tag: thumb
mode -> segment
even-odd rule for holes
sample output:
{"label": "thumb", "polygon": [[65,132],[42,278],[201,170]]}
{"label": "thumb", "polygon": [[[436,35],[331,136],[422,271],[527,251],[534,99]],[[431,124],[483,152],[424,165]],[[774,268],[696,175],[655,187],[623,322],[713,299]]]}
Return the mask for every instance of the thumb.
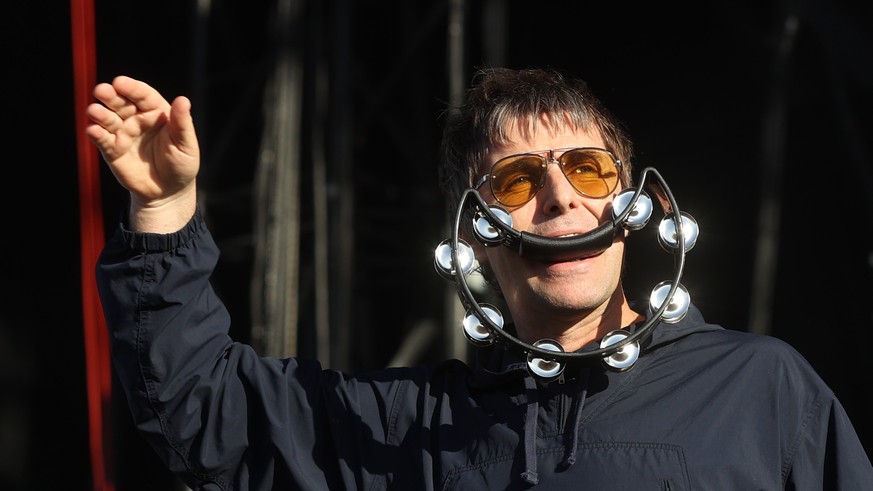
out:
{"label": "thumb", "polygon": [[191,102],[186,96],[179,96],[173,100],[170,110],[169,121],[170,136],[180,152],[190,156],[198,156],[199,148],[191,111]]}

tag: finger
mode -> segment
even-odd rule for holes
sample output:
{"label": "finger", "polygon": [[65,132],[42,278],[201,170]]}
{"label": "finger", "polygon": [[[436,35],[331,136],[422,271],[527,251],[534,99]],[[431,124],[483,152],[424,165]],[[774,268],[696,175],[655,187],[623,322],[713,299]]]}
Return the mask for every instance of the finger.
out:
{"label": "finger", "polygon": [[93,91],[93,96],[104,105],[116,113],[120,118],[125,119],[130,117],[136,114],[137,109],[134,103],[129,100],[118,93],[112,85],[107,83],[103,83],[96,85]]}
{"label": "finger", "polygon": [[107,109],[107,107],[97,103],[91,103],[86,109],[86,114],[89,119],[107,131],[115,133],[124,124],[121,118],[115,111]]}
{"label": "finger", "polygon": [[85,134],[98,148],[106,160],[110,162],[123,153],[130,141],[130,139],[123,130],[124,123],[117,114],[98,103],[92,103],[86,109],[86,115],[93,123],[85,127]]}
{"label": "finger", "polygon": [[85,135],[96,145],[101,152],[103,152],[113,145],[114,139],[114,135],[105,130],[106,129],[98,124],[92,124],[85,127]]}
{"label": "finger", "polygon": [[169,103],[161,96],[159,92],[144,82],[125,76],[118,76],[112,81],[112,86],[117,94],[135,105],[137,109],[141,111],[164,110],[169,109]]}
{"label": "finger", "polygon": [[98,124],[92,124],[85,127],[85,134],[89,139],[98,149],[106,161],[111,163],[124,152],[123,141],[124,139],[115,134],[108,131]]}
{"label": "finger", "polygon": [[107,83],[99,83],[94,87],[93,92],[94,97],[102,102],[106,103],[106,101],[118,96],[118,95],[112,85]]}

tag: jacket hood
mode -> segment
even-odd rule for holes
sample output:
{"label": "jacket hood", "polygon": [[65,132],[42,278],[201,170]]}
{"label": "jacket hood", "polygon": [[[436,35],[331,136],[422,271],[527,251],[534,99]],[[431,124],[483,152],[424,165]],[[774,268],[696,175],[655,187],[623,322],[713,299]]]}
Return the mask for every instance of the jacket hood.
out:
{"label": "jacket hood", "polygon": [[679,339],[696,333],[719,330],[724,329],[721,326],[707,323],[704,318],[701,312],[692,304],[684,318],[680,321],[676,323],[671,323],[659,322],[644,345],[647,350],[655,349],[672,343]]}

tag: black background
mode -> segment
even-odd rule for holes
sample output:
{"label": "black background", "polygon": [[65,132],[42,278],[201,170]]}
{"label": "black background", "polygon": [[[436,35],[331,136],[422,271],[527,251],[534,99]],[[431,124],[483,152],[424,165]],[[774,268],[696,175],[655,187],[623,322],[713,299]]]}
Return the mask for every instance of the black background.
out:
{"label": "black background", "polygon": [[[871,226],[873,222],[873,168],[870,151],[873,74],[869,7],[860,2],[595,2],[562,1],[504,1],[505,37],[485,27],[499,18],[481,2],[468,2],[464,68],[467,81],[474,67],[496,62],[488,42],[500,46],[507,67],[550,66],[584,78],[626,125],[636,144],[636,165],[657,167],[680,202],[701,224],[701,240],[689,256],[684,283],[708,320],[736,330],[749,330],[762,175],[774,155],[784,155],[777,247],[771,333],[788,341],[807,357],[844,403],[869,452],[873,442],[869,383],[873,298]],[[0,363],[4,394],[0,404],[0,489],[91,489],[82,316],[77,165],[69,3],[12,1],[3,16],[4,86],[4,221]],[[431,248],[444,237],[443,205],[436,184],[440,116],[448,101],[447,1],[412,1],[304,2],[303,24],[294,27],[305,56],[305,102],[313,94],[315,66],[342,47],[345,71],[333,72],[348,89],[344,110],[350,124],[354,194],[354,214],[354,300],[348,307],[355,322],[349,337],[355,349],[344,367],[355,370],[384,367],[409,327],[424,318],[444,321],[445,283],[432,272]],[[100,82],[122,73],[145,80],[168,96],[191,96],[204,156],[201,183],[210,225],[224,253],[214,283],[236,318],[245,321],[250,264],[251,186],[261,129],[263,85],[272,65],[269,31],[274,3],[212,1],[209,19],[197,21],[196,1],[96,1],[97,67]],[[113,473],[118,489],[168,489],[173,483],[132,430],[123,402],[116,399],[111,438]],[[627,288],[632,295],[645,294],[660,277],[662,258],[653,240],[639,239],[629,250]],[[108,235],[125,199],[104,167],[102,196]],[[307,270],[301,267],[301,326],[310,320]],[[781,113],[785,139],[773,138],[765,123]],[[301,235],[305,243],[311,232],[311,211],[304,206]],[[784,45],[786,18],[797,20],[793,44]],[[300,349],[306,354],[312,343],[303,330]],[[302,156],[312,151],[304,137]]]}

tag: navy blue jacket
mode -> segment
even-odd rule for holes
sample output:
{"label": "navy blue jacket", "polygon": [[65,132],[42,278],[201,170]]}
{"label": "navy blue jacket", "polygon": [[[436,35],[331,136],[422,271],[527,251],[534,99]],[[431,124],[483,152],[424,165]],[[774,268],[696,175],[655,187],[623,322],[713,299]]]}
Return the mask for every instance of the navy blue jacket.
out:
{"label": "navy blue jacket", "polygon": [[234,342],[228,335],[231,318],[208,282],[220,254],[199,213],[182,231],[166,235],[133,233],[122,228],[107,242],[96,272],[111,337],[113,361],[130,404],[136,424],[166,464],[196,490],[337,489],[529,489],[581,489],[604,490],[873,490],[873,468],[839,400],[794,348],[775,338],[742,333],[706,323],[696,308],[677,324],[658,326],[635,367],[621,374],[594,367],[568,368],[560,381],[540,382],[529,376],[522,358],[497,346],[484,350],[472,369],[459,361],[352,375],[322,368],[317,362],[298,358],[272,359],[259,356],[251,347]]}

